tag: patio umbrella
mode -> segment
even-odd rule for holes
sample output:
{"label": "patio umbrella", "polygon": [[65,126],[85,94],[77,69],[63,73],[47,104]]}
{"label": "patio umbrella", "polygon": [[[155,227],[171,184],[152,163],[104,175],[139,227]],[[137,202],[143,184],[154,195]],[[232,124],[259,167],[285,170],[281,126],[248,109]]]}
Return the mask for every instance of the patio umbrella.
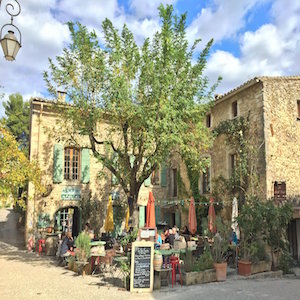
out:
{"label": "patio umbrella", "polygon": [[233,198],[232,207],[232,222],[231,227],[233,231],[233,233],[234,231],[238,240],[239,240],[240,237],[240,233],[237,221],[236,220],[237,216],[238,218],[238,202],[236,197]]}
{"label": "patio umbrella", "polygon": [[192,196],[191,199],[189,209],[189,217],[188,221],[189,225],[189,230],[193,235],[196,232],[197,228],[197,224],[196,215],[194,199]]}
{"label": "patio umbrella", "polygon": [[129,229],[129,223],[128,225],[130,215],[129,206],[128,207],[126,212],[125,223],[125,230],[128,231]]}
{"label": "patio umbrella", "polygon": [[146,227],[156,227],[155,214],[155,200],[152,191],[149,192],[149,197],[147,207],[147,214]]}
{"label": "patio umbrella", "polygon": [[114,230],[113,210],[112,201],[112,197],[110,194],[109,198],[107,212],[105,221],[104,230],[107,232],[113,232]]}
{"label": "patio umbrella", "polygon": [[215,233],[216,233],[216,223],[215,225],[216,219],[214,205],[214,201],[212,197],[210,199],[210,204],[208,214],[208,228],[210,232]]}

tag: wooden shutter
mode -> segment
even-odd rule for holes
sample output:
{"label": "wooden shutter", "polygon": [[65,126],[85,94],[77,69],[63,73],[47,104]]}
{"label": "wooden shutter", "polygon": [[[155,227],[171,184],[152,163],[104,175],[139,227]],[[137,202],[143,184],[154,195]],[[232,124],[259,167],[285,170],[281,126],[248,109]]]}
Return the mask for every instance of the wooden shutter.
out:
{"label": "wooden shutter", "polygon": [[63,146],[59,144],[55,144],[54,147],[53,154],[53,182],[56,183],[61,183],[63,180],[63,173],[64,155],[64,150]]}
{"label": "wooden shutter", "polygon": [[167,171],[166,164],[164,163],[162,163],[161,168],[161,186],[163,187],[167,186]]}
{"label": "wooden shutter", "polygon": [[155,208],[155,216],[156,224],[160,223],[161,221],[161,217],[160,206],[156,205]]}
{"label": "wooden shutter", "polygon": [[84,147],[81,151],[81,182],[84,183],[89,183],[90,179],[90,156],[89,149],[85,148]]}
{"label": "wooden shutter", "polygon": [[139,206],[139,228],[141,228],[145,226],[145,206]]}
{"label": "wooden shutter", "polygon": [[180,211],[176,211],[175,214],[175,224],[179,229],[181,226],[181,216]]}

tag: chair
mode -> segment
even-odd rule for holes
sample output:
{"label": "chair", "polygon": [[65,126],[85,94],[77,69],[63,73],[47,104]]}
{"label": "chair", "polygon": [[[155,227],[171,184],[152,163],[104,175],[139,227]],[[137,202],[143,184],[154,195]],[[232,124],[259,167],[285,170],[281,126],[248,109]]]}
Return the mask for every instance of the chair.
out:
{"label": "chair", "polygon": [[38,252],[40,256],[42,252],[43,251],[43,249],[46,254],[45,239],[39,239],[38,242]]}
{"label": "chair", "polygon": [[180,282],[182,287],[182,279],[180,267],[180,262],[179,257],[175,256],[171,256],[170,258],[170,262],[172,269],[172,289],[175,281],[175,286],[176,284],[176,268],[178,268],[178,272],[180,276]]}

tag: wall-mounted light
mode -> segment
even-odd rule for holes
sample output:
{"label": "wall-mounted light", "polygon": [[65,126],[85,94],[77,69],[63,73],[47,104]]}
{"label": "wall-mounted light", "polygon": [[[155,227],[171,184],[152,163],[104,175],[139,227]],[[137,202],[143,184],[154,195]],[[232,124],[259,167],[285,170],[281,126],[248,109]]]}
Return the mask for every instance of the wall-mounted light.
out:
{"label": "wall-mounted light", "polygon": [[[14,61],[18,52],[21,47],[21,33],[19,29],[13,24],[13,19],[14,17],[19,15],[21,11],[21,7],[18,1],[17,0],[13,0],[17,5],[16,9],[15,7],[12,3],[8,3],[5,7],[6,11],[11,17],[11,23],[8,23],[2,26],[0,32],[0,40],[1,46],[3,50],[5,58],[9,61]],[[10,29],[15,28],[19,34],[19,41],[17,38],[14,34],[14,33],[15,32]],[[4,27],[9,27],[8,33],[3,36],[2,37]],[[0,7],[1,9],[1,4],[2,0],[0,0]]]}

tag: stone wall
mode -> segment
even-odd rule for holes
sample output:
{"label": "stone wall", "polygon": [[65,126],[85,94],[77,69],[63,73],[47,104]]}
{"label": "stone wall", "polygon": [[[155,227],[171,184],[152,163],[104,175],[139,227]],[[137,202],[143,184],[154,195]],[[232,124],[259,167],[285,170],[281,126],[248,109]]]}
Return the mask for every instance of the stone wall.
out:
{"label": "stone wall", "polygon": [[[256,134],[251,136],[253,143],[258,154],[257,159],[258,172],[260,175],[260,184],[259,191],[260,195],[264,195],[266,187],[265,186],[265,163],[263,141],[264,143],[263,118],[263,97],[262,84],[258,82],[254,82],[253,84],[241,90],[236,91],[216,100],[215,104],[211,110],[212,122],[212,129],[216,128],[221,122],[229,119],[233,119],[232,110],[232,103],[236,101],[238,108],[238,117],[242,116],[246,118],[249,116],[250,130]],[[224,134],[220,134],[215,140],[211,154],[211,176],[212,180],[216,179],[218,176],[222,176],[228,179],[230,176],[230,155],[235,153],[234,152],[229,145],[226,145],[226,139]],[[212,193],[213,191],[213,185],[212,187]]]}
{"label": "stone wall", "polygon": [[274,181],[282,181],[286,182],[286,190],[288,198],[300,195],[300,164],[300,121],[298,118],[297,101],[300,100],[300,77],[279,77],[277,78],[267,78],[263,80],[264,98],[264,111],[265,125],[266,147],[266,159],[267,165],[266,169],[267,179],[267,198],[274,196]]}

